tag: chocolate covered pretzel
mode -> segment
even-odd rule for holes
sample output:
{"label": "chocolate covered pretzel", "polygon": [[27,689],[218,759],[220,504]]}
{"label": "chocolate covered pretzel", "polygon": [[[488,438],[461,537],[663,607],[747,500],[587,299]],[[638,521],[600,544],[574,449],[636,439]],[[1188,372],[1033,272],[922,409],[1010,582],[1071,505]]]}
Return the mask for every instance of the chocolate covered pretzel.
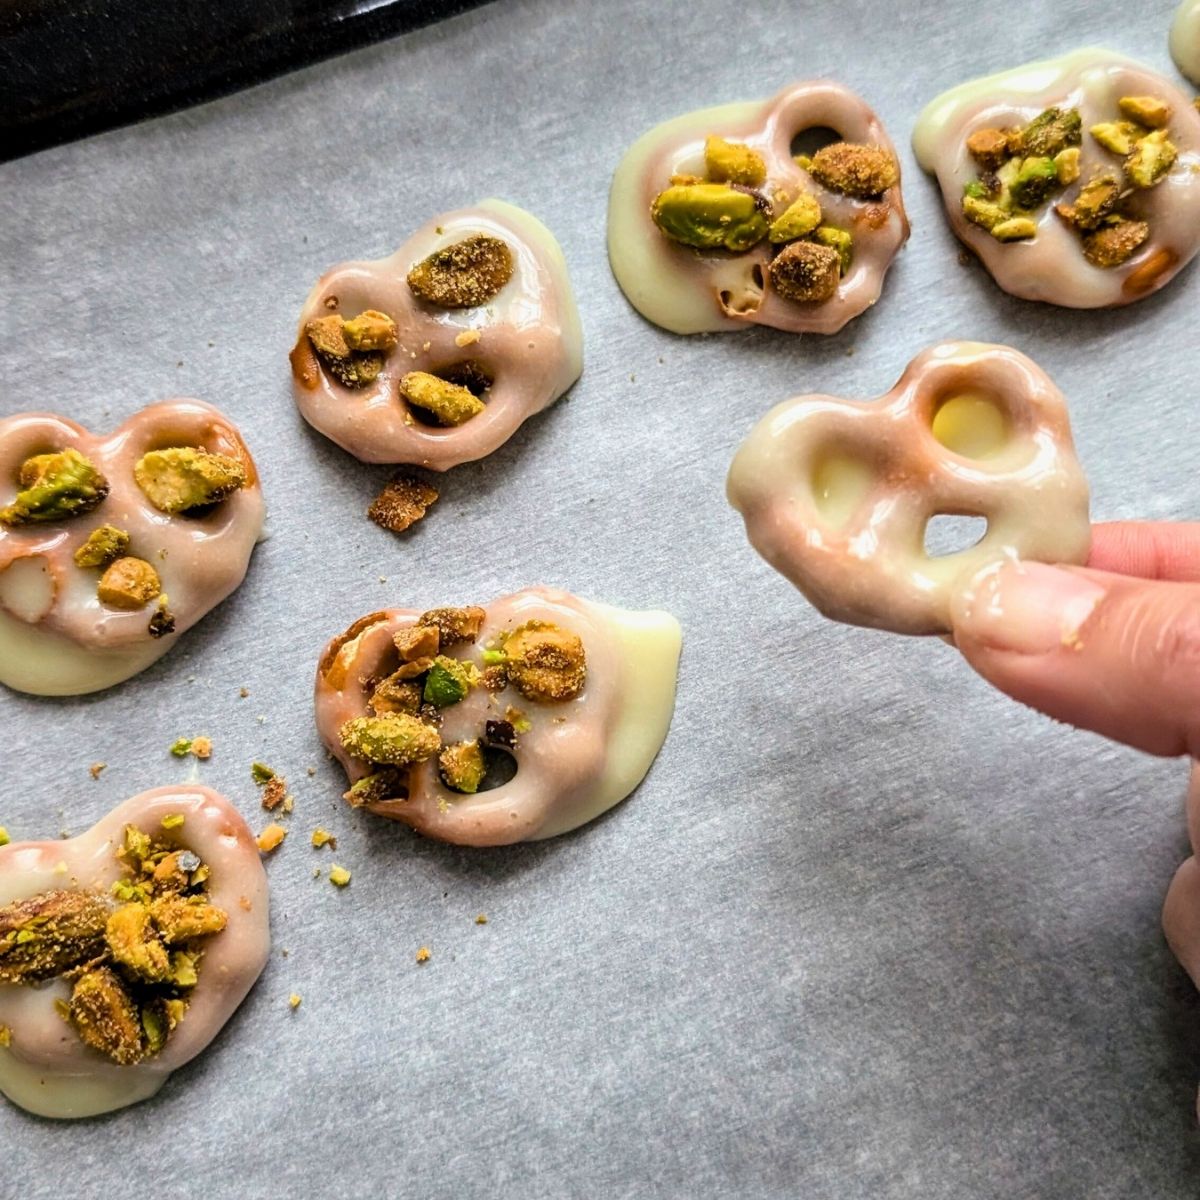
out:
{"label": "chocolate covered pretzel", "polygon": [[[734,458],[728,480],[729,501],[742,513],[751,545],[831,619],[909,634],[948,632],[950,596],[955,582],[1001,556],[1065,563],[1083,563],[1090,547],[1087,483],[1074,453],[1065,400],[1048,376],[1027,357],[1007,347],[977,343],[944,343],[928,349],[911,362],[893,389],[874,401],[858,402],[825,395],[801,396],[778,405],[754,427]],[[924,540],[927,524],[937,515],[986,517],[988,530],[974,547],[940,557],[926,553]]]}
{"label": "chocolate covered pretzel", "polygon": [[979,258],[1001,288],[1016,296],[1074,308],[1114,306],[1135,302],[1166,285],[1200,250],[1200,115],[1183,92],[1147,67],[1106,50],[1091,48],[963,84],[935,99],[920,116],[912,141],[920,164],[937,177],[953,231]]}
{"label": "chocolate covered pretzel", "polygon": [[1192,82],[1200,87],[1200,0],[1181,0],[1172,23],[1169,43],[1172,56],[1179,70]]}
{"label": "chocolate covered pretzel", "polygon": [[387,259],[344,263],[323,275],[305,303],[291,360],[295,401],[307,422],[364,462],[420,465],[438,471],[488,455],[504,443],[527,418],[552,404],[576,381],[583,366],[581,328],[562,253],[552,234],[530,214],[494,199],[432,219]]}
{"label": "chocolate covered pretzel", "polygon": [[[899,162],[882,124],[865,101],[843,86],[826,80],[794,83],[766,102],[745,102],[701,110],[669,121],[645,134],[628,151],[613,176],[608,209],[608,250],[613,273],[630,303],[651,322],[678,333],[734,330],[758,323],[791,332],[835,333],[879,298],[886,272],[910,232],[901,197]],[[793,154],[793,143],[808,131],[831,131],[838,139],[810,154]]]}
{"label": "chocolate covered pretzel", "polygon": [[628,611],[582,600],[561,591],[535,587],[496,600],[486,608],[394,609],[368,614],[330,642],[321,656],[315,687],[316,721],[323,742],[345,769],[352,785],[345,797],[350,804],[405,823],[429,837],[476,847],[552,837],[588,822],[627,796],[646,774],[665,737],[673,709],[681,631],[668,613]]}
{"label": "chocolate covered pretzel", "polygon": [[141,671],[168,650],[178,637],[239,586],[262,528],[263,502],[254,461],[234,424],[216,409],[197,400],[179,399],[147,407],[109,435],[93,435],[75,422],[51,414],[22,414],[0,421],[0,683],[36,694],[80,694],[110,686]]}
{"label": "chocolate covered pretzel", "polygon": [[16,842],[0,847],[0,1092],[29,1112],[60,1118],[90,1117],[154,1096],[173,1072],[199,1054],[217,1035],[261,973],[269,952],[267,881],[252,833],[229,801],[206,787],[184,786],[152,789],[121,804],[85,833],[67,840]]}

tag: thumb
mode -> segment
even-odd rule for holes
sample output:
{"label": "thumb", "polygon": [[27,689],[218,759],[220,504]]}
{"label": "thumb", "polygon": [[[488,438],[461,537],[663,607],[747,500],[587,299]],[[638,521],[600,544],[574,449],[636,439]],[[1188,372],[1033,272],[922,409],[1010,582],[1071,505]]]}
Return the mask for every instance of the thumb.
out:
{"label": "thumb", "polygon": [[958,590],[952,601],[953,640],[974,669],[1004,693],[1051,716],[1155,754],[1200,756],[1200,584],[1140,580],[1089,569],[1007,561],[987,567]]}

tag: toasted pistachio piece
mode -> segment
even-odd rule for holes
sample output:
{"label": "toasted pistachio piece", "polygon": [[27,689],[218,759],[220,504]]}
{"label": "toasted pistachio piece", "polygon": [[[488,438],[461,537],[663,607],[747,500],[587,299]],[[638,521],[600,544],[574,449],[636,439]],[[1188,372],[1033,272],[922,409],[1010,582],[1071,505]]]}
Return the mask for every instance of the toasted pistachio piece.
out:
{"label": "toasted pistachio piece", "polygon": [[114,961],[134,977],[148,983],[163,982],[169,974],[169,961],[165,947],[159,939],[151,920],[150,911],[144,903],[130,903],[118,908],[108,919],[106,930],[106,943]]}
{"label": "toasted pistachio piece", "polygon": [[897,183],[899,175],[895,159],[888,152],[877,146],[839,142],[822,147],[813,155],[808,169],[809,173],[827,188],[856,198],[865,199],[878,196]]}
{"label": "toasted pistachio piece", "polygon": [[710,181],[740,184],[753,188],[761,187],[767,176],[766,164],[761,154],[745,144],[730,142],[716,135],[706,138],[704,154],[707,174]]}
{"label": "toasted pistachio piece", "polygon": [[479,671],[474,665],[439,654],[434,660],[427,673],[423,694],[424,701],[440,708],[459,703],[479,681]]}
{"label": "toasted pistachio piece", "polygon": [[1024,217],[1010,217],[992,227],[990,231],[992,236],[1002,242],[1007,242],[1030,239],[1037,235],[1037,223],[1033,219]]}
{"label": "toasted pistachio piece", "polygon": [[1110,268],[1123,265],[1149,237],[1149,227],[1146,222],[1113,217],[1098,229],[1087,234],[1083,240],[1083,253],[1088,261],[1101,268]]}
{"label": "toasted pistachio piece", "polygon": [[156,890],[162,892],[180,892],[190,886],[193,874],[203,865],[200,858],[191,850],[181,849],[167,854],[155,867],[152,876],[153,883]]}
{"label": "toasted pistachio piece", "polygon": [[344,322],[342,334],[345,343],[349,349],[359,351],[391,351],[398,343],[398,332],[396,322],[388,315],[376,310],[368,309],[351,319]]}
{"label": "toasted pistachio piece", "polygon": [[1038,157],[1053,156],[1066,147],[1081,144],[1081,117],[1079,111],[1073,108],[1064,110],[1057,107],[1052,107],[1045,110],[1035,118],[1021,131],[1020,140],[1021,151],[1026,155]]}
{"label": "toasted pistachio piece", "polygon": [[1011,137],[1008,131],[995,128],[985,128],[976,131],[967,138],[966,144],[968,152],[986,170],[996,170],[1011,153]]}
{"label": "toasted pistachio piece", "polygon": [[102,1053],[120,1065],[129,1066],[139,1061],[144,1053],[142,1024],[137,1006],[118,975],[109,967],[99,967],[84,974],[74,983],[68,1015],[79,1037],[88,1046]]}
{"label": "toasted pistachio piece", "polygon": [[157,1054],[165,1045],[169,1030],[169,1022],[164,1003],[158,998],[141,1007],[140,1020],[145,1041],[145,1054],[150,1055]]}
{"label": "toasted pistachio piece", "polygon": [[1024,159],[1011,188],[1012,197],[1018,206],[1025,209],[1035,209],[1046,200],[1058,183],[1058,173],[1054,160],[1049,157],[1032,157]]}
{"label": "toasted pistachio piece", "polygon": [[[526,699],[542,702],[570,701],[582,691],[586,677],[586,658],[583,643],[578,636],[549,622],[531,621],[515,629],[505,641],[506,663],[509,680]],[[836,262],[836,254],[830,250],[825,252],[831,254]],[[806,247],[809,243],[795,243]]]}
{"label": "toasted pistachio piece", "polygon": [[345,335],[345,321],[340,315],[333,314],[311,320],[305,325],[305,331],[316,353],[326,359],[348,359],[351,355],[351,349]]}
{"label": "toasted pistachio piece", "polygon": [[962,212],[966,219],[990,232],[995,226],[1008,219],[1010,214],[998,204],[969,194],[964,196],[962,203]]}
{"label": "toasted pistachio piece", "polygon": [[373,714],[380,715],[387,713],[406,713],[414,715],[419,711],[422,700],[422,689],[415,681],[398,679],[395,674],[381,681],[374,690],[367,704]]}
{"label": "toasted pistachio piece", "polygon": [[1100,145],[1114,153],[1124,156],[1130,154],[1136,140],[1142,132],[1132,122],[1122,121],[1096,124],[1090,127],[1089,133]]}
{"label": "toasted pistachio piece", "polygon": [[30,523],[57,521],[86,514],[96,508],[108,495],[109,485],[106,479],[86,457],[73,448],[62,451],[34,456],[23,462],[18,475],[19,490],[13,502],[0,510],[0,525],[17,526]]}
{"label": "toasted pistachio piece", "polygon": [[75,564],[82,568],[105,567],[126,554],[130,545],[130,538],[128,533],[111,525],[105,524],[91,532],[86,542],[77,548],[73,556]]}
{"label": "toasted pistachio piece", "polygon": [[197,957],[185,951],[173,951],[170,957],[170,979],[174,986],[185,989],[195,987],[198,982]]}
{"label": "toasted pistachio piece", "polygon": [[1061,186],[1066,186],[1076,181],[1080,175],[1081,150],[1077,145],[1060,151],[1053,159],[1058,183]]}
{"label": "toasted pistachio piece", "polygon": [[349,754],[369,762],[388,765],[403,766],[425,761],[438,751],[440,739],[436,730],[413,716],[401,713],[390,713],[378,716],[353,718],[342,725],[339,731],[341,744]]}
{"label": "toasted pistachio piece", "polygon": [[838,252],[840,273],[844,277],[848,272],[852,262],[852,237],[850,233],[834,226],[822,225],[813,233],[813,240],[822,245],[830,247]]}
{"label": "toasted pistachio piece", "polygon": [[821,219],[821,209],[818,201],[812,194],[804,192],[800,194],[770,226],[768,236],[771,243],[784,243],[805,237],[819,226]]}
{"label": "toasted pistachio piece", "polygon": [[403,661],[409,662],[422,658],[435,656],[440,652],[441,634],[435,623],[414,624],[393,634],[393,642]]}
{"label": "toasted pistachio piece", "polygon": [[[347,331],[350,325],[340,315],[333,314],[307,322],[305,332],[324,367],[331,375],[345,386],[353,388],[365,386],[375,381],[382,370],[385,355],[378,350],[351,347]],[[384,314],[369,310],[355,319],[361,323],[354,326],[353,336],[360,341],[362,337],[387,340],[387,329],[371,319],[363,323],[362,318],[380,318],[390,323],[393,334],[396,325]]]}
{"label": "toasted pistachio piece", "polygon": [[1143,137],[1137,142],[1125,163],[1125,173],[1130,183],[1135,187],[1144,189],[1154,187],[1163,179],[1177,158],[1178,152],[1174,144],[1169,140],[1165,129],[1160,129]]}
{"label": "toasted pistachio piece", "polygon": [[408,287],[421,299],[435,306],[451,309],[476,307],[493,299],[512,277],[514,266],[512,253],[505,242],[493,236],[478,234],[469,237],[433,253],[410,269],[407,278]]}
{"label": "toasted pistachio piece", "polygon": [[352,876],[351,871],[340,865],[334,864],[331,868],[329,874],[329,880],[332,885],[340,888],[344,888],[351,882]]}
{"label": "toasted pistachio piece", "polygon": [[403,799],[407,797],[405,779],[402,772],[392,767],[386,767],[359,780],[342,796],[353,808],[392,799]]}
{"label": "toasted pistachio piece", "polygon": [[42,981],[78,968],[104,954],[105,927],[112,907],[103,896],[92,892],[57,890],[0,907],[0,983],[30,983]]}
{"label": "toasted pistachio piece", "polygon": [[227,914],[220,908],[196,896],[189,897],[167,894],[154,899],[149,906],[150,914],[162,940],[170,947],[198,938],[210,936],[225,930],[228,919]]}
{"label": "toasted pistachio piece", "polygon": [[439,754],[438,765],[441,779],[450,790],[466,794],[476,794],[486,772],[486,764],[481,743],[477,739],[447,745]]}
{"label": "toasted pistachio piece", "polygon": [[404,375],[399,382],[399,395],[409,403],[431,414],[444,426],[458,426],[484,411],[485,405],[467,388],[426,372],[416,371]]}
{"label": "toasted pistachio piece", "polygon": [[142,491],[156,508],[168,514],[182,513],[219,502],[245,485],[248,480],[245,465],[238,459],[198,447],[187,446],[150,451],[139,459],[134,468],[135,479]]}
{"label": "toasted pistachio piece", "polygon": [[657,196],[651,207],[651,218],[662,233],[673,241],[700,249],[725,249],[736,252],[747,251],[767,235],[769,225],[762,200],[754,194],[727,184],[700,183],[669,187]]}
{"label": "toasted pistachio piece", "polygon": [[1119,183],[1114,177],[1104,176],[1090,181],[1084,185],[1073,204],[1056,206],[1056,211],[1066,220],[1080,230],[1091,230],[1097,228],[1115,209],[1119,201],[1121,188]]}
{"label": "toasted pistachio piece", "polygon": [[825,302],[836,293],[840,275],[840,256],[834,248],[803,241],[789,243],[769,264],[767,272],[772,287],[783,298],[798,302]]}
{"label": "toasted pistachio piece", "polygon": [[439,492],[435,487],[412,476],[401,473],[391,479],[369,505],[367,515],[376,525],[393,532],[403,532],[422,519],[430,507],[439,499]]}
{"label": "toasted pistachio piece", "polygon": [[1162,128],[1167,125],[1172,111],[1170,105],[1159,98],[1151,96],[1125,96],[1118,99],[1118,105],[1123,115],[1140,124],[1149,128]]}
{"label": "toasted pistachio piece", "polygon": [[161,594],[161,583],[153,566],[145,560],[132,557],[116,559],[105,571],[98,585],[97,594],[101,602],[107,606],[128,611],[136,611]]}
{"label": "toasted pistachio piece", "polygon": [[437,628],[441,647],[444,648],[461,643],[474,643],[478,637],[486,616],[485,610],[477,606],[437,608],[425,611],[418,619],[417,626],[431,626]]}

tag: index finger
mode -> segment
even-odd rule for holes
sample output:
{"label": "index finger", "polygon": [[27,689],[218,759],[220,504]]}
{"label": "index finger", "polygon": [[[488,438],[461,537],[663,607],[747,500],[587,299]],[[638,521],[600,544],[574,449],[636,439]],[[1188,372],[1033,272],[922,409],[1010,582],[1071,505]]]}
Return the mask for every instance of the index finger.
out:
{"label": "index finger", "polygon": [[1183,582],[1200,582],[1200,522],[1145,522],[1131,521],[1102,523],[1093,526],[1093,543],[1087,563],[1087,567],[1123,575],[1155,580]]}

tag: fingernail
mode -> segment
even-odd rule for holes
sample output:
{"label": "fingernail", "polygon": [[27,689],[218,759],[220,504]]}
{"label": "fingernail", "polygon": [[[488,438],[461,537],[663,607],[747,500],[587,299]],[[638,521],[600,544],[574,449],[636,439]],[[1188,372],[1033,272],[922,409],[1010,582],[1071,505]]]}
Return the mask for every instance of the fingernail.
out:
{"label": "fingernail", "polygon": [[986,567],[952,598],[951,608],[956,639],[968,639],[994,649],[1023,654],[1043,654],[1065,647],[1080,648],[1080,631],[1106,591],[1087,577],[1063,568],[1037,563],[1007,561]]}

